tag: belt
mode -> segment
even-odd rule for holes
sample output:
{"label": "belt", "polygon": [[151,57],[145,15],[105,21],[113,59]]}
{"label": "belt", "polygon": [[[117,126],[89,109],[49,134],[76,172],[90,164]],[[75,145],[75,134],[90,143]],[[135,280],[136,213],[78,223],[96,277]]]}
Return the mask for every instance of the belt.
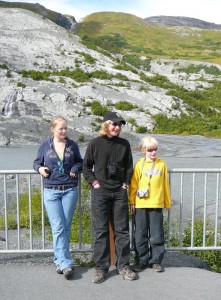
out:
{"label": "belt", "polygon": [[59,185],[57,186],[45,186],[46,189],[60,190],[61,191],[66,190],[74,187],[72,186]]}

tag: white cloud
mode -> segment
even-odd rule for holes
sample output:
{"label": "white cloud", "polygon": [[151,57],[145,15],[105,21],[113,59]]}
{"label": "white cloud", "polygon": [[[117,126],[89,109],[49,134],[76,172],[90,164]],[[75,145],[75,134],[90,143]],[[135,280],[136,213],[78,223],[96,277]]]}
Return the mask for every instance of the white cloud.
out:
{"label": "white cloud", "polygon": [[164,0],[155,0],[151,1],[141,0],[137,0],[136,8],[133,13],[143,18],[153,16],[165,15],[166,16],[181,16],[194,18],[199,19],[210,22],[221,24],[221,13],[220,15],[221,7],[221,1],[219,0],[171,0],[166,1]]}

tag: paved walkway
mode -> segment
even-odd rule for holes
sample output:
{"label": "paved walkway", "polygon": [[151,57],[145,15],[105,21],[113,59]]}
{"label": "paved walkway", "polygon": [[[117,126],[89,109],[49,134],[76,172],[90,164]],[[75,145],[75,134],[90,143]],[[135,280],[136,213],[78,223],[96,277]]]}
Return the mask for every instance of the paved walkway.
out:
{"label": "paved walkway", "polygon": [[124,280],[122,276],[117,274],[115,268],[112,267],[106,280],[100,284],[95,284],[90,281],[94,272],[94,268],[78,267],[75,268],[75,273],[72,280],[66,280],[63,275],[56,274],[53,264],[47,265],[26,263],[17,265],[13,264],[0,264],[0,300],[7,300],[76,300],[80,299],[85,300],[95,299],[110,300],[143,300],[147,299],[154,300],[182,300],[186,299],[197,300],[218,300],[221,296],[221,274],[215,273],[204,269],[185,267],[167,267],[165,273],[156,273],[151,269],[147,269],[139,274],[139,279],[135,281]]}

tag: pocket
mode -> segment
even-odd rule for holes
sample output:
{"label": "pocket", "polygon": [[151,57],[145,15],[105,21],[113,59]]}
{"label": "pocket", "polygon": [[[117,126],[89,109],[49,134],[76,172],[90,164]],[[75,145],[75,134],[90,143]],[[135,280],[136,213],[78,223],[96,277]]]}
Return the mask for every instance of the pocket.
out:
{"label": "pocket", "polygon": [[101,187],[97,188],[94,188],[93,186],[92,190],[92,194],[97,194],[101,191]]}

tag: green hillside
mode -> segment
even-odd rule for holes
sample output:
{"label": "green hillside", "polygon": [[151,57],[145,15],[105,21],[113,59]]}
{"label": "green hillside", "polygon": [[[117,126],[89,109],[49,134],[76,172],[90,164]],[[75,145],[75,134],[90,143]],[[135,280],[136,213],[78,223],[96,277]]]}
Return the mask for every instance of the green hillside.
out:
{"label": "green hillside", "polygon": [[93,47],[97,46],[114,53],[125,54],[129,54],[139,56],[146,56],[150,58],[184,59],[187,60],[201,61],[221,64],[221,54],[220,50],[221,44],[221,31],[194,29],[182,27],[172,27],[154,26],[146,24],[143,19],[137,17],[126,13],[104,12],[99,12],[87,16],[82,22],[77,24],[76,32],[87,46]]}

